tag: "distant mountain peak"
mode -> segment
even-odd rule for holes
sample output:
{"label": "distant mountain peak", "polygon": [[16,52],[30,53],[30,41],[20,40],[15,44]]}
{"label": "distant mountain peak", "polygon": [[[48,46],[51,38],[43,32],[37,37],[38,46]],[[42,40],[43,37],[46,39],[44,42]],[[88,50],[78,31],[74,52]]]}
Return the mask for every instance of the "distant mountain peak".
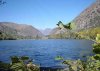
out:
{"label": "distant mountain peak", "polygon": [[41,32],[45,35],[49,35],[52,29],[51,28],[47,28],[45,29],[40,29]]}

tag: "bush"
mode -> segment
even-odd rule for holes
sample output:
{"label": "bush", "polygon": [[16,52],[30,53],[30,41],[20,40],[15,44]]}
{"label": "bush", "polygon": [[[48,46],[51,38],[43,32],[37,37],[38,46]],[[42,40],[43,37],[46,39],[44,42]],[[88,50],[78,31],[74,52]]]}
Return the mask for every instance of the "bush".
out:
{"label": "bush", "polygon": [[[9,64],[10,63],[6,63],[0,62],[0,71],[40,71],[39,68],[40,67],[32,63],[32,61],[28,58],[30,57],[24,56],[21,57],[13,56],[11,58],[11,63]],[[28,62],[26,65],[25,61],[29,61]]]}
{"label": "bush", "polygon": [[[20,57],[15,56],[11,57],[11,59],[12,61],[10,69],[14,71],[39,71],[39,67],[37,65],[33,64],[31,60],[30,61],[29,57],[25,56]],[[29,62],[27,65],[25,62],[25,61]]]}
{"label": "bush", "polygon": [[88,59],[86,61],[78,60],[67,60],[63,61],[63,63],[68,65],[69,67],[69,71],[100,71],[100,43],[98,43],[100,41],[100,35],[97,34],[96,41],[97,43],[94,44],[93,45],[93,52],[96,53],[94,56],[90,56],[86,58]]}

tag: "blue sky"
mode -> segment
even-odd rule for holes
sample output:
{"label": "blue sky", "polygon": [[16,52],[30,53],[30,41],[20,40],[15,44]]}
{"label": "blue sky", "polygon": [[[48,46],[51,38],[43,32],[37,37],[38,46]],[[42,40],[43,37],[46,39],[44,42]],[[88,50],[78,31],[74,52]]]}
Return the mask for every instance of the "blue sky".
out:
{"label": "blue sky", "polygon": [[59,20],[60,21],[61,21],[66,24],[67,23],[71,21],[77,16],[85,9],[89,6],[94,2],[96,1],[94,0],[5,0],[7,3],[4,5],[0,6],[0,22],[5,22],[3,21],[9,22],[13,22],[21,24],[28,24],[33,26],[39,29],[52,28],[54,28]]}

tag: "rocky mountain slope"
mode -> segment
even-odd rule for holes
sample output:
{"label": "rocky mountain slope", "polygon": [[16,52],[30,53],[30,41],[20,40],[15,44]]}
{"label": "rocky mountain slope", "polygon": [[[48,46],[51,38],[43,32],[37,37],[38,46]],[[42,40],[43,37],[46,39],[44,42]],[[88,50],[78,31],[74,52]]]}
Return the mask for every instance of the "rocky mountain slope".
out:
{"label": "rocky mountain slope", "polygon": [[10,22],[0,22],[0,32],[4,33],[8,35],[20,36],[18,37],[22,36],[21,37],[29,38],[33,38],[42,37],[43,35],[41,32],[32,26],[23,24],[19,24]]}
{"label": "rocky mountain slope", "polygon": [[[49,35],[48,38],[58,38],[56,39],[63,38],[68,38],[70,33],[71,33],[70,30],[69,30],[65,28],[55,27],[57,28],[52,29],[52,30]],[[66,35],[67,35],[67,36],[66,37]]]}
{"label": "rocky mountain slope", "polygon": [[47,28],[43,30],[41,28],[40,31],[45,35],[49,35],[52,30],[53,29]]}
{"label": "rocky mountain slope", "polygon": [[76,25],[77,30],[90,28],[100,26],[100,0],[96,0],[96,2],[91,5],[91,6],[87,8],[81,13],[80,14],[80,15],[75,18],[72,22]]}
{"label": "rocky mountain slope", "polygon": [[[67,37],[71,38],[69,37],[78,37],[79,36],[80,38],[80,34],[86,36],[87,36],[87,35],[93,38],[95,37],[97,33],[100,33],[100,32],[97,31],[99,31],[100,23],[100,0],[96,0],[96,2],[91,5],[82,12],[73,20],[72,21],[71,23],[70,21],[70,28],[72,29],[65,28],[66,24],[65,26],[60,20],[60,24],[58,24],[58,27],[54,28],[51,32],[49,36],[52,37],[50,36],[54,37],[54,38],[59,36],[59,38],[63,38]],[[90,36],[90,33],[92,35]]]}

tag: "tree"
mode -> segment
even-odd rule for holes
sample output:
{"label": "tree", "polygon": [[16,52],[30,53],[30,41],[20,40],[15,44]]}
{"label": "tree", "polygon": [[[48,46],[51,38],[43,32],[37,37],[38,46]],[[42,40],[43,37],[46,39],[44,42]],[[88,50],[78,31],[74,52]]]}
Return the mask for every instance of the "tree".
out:
{"label": "tree", "polygon": [[64,28],[64,24],[60,21],[59,20],[58,24],[56,24],[60,29]]}
{"label": "tree", "polygon": [[71,22],[70,22],[66,25],[63,26],[67,29],[72,29],[71,26]]}
{"label": "tree", "polygon": [[71,27],[71,22],[70,22],[66,25],[64,25],[60,20],[57,25],[58,26],[62,29],[62,27],[66,28],[67,29],[71,29],[69,30],[73,29]]}
{"label": "tree", "polygon": [[63,24],[60,20],[57,25],[60,26],[58,25]]}

